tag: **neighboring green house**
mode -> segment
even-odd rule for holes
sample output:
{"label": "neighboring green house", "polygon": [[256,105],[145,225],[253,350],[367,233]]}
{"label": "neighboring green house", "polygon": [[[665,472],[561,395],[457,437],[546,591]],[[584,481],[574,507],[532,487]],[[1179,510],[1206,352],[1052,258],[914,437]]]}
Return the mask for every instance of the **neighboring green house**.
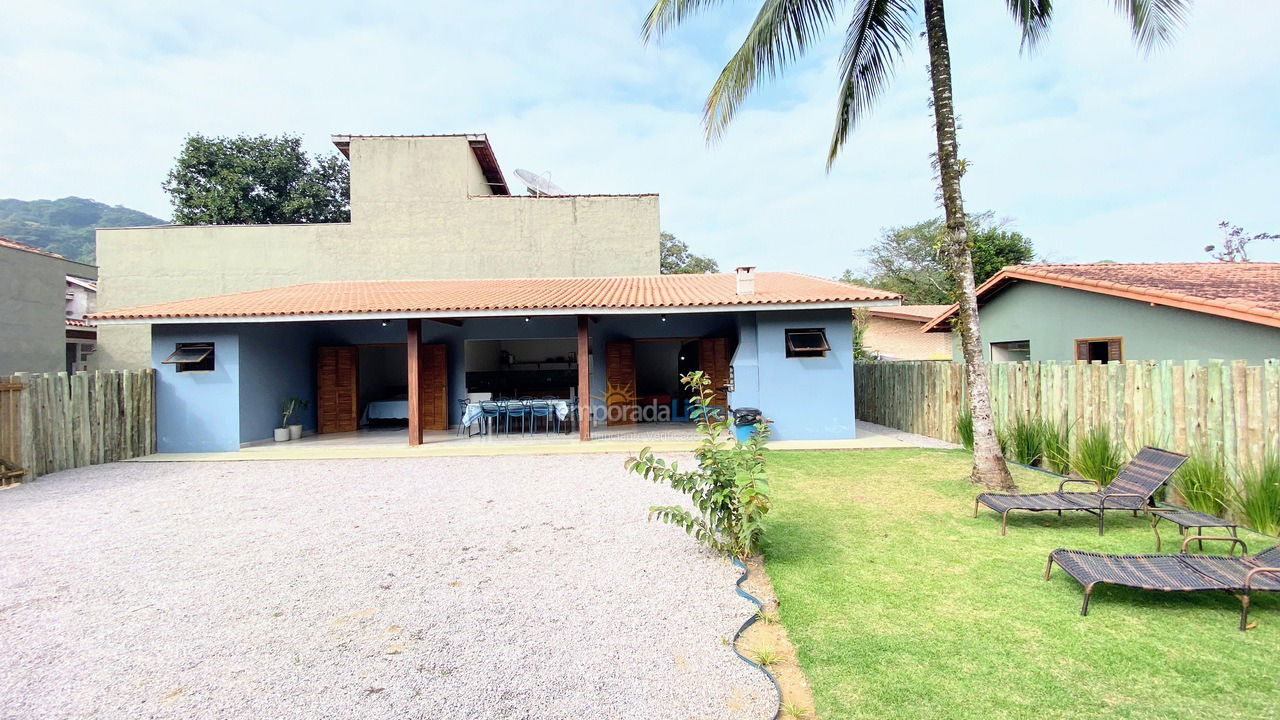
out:
{"label": "neighboring green house", "polygon": [[[1091,361],[1247,359],[1251,364],[1280,356],[1280,263],[1201,262],[1197,263],[1115,263],[1009,266],[978,288],[979,313],[985,354],[994,361]],[[954,307],[921,328],[925,332],[949,332],[955,311]],[[962,359],[957,345],[953,358]]]}

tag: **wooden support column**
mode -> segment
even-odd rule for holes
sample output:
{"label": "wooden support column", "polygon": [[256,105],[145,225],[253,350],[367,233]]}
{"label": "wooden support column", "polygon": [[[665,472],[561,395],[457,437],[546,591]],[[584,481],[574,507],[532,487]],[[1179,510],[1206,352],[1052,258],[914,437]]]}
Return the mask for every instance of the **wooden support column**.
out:
{"label": "wooden support column", "polygon": [[406,343],[407,355],[408,434],[410,447],[422,444],[422,364],[420,356],[421,348],[421,320],[415,318],[406,320],[407,330]]}
{"label": "wooden support column", "polygon": [[591,418],[590,397],[590,359],[587,316],[577,316],[577,332],[578,396],[580,441],[590,441],[590,422]]}

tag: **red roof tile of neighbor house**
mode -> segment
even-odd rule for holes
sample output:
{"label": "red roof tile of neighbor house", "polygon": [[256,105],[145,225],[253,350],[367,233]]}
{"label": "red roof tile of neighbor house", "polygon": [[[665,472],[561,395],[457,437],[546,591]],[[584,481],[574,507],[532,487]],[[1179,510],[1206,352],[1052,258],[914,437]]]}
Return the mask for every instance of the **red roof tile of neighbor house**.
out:
{"label": "red roof tile of neighbor house", "polygon": [[[1120,297],[1276,327],[1280,327],[1280,263],[1244,262],[1198,262],[1194,263],[1114,263],[1008,266],[978,287],[978,299],[980,304],[1005,287],[1017,281],[1029,281]],[[923,331],[946,330],[955,311],[953,307],[924,326]]]}
{"label": "red roof tile of neighbor house", "polygon": [[91,320],[144,320],[186,318],[207,318],[450,313],[519,314],[525,311],[583,311],[651,308],[655,310],[702,307],[757,306],[830,303],[841,304],[899,299],[898,294],[795,273],[781,272],[756,272],[753,294],[738,295],[735,274],[507,279],[419,280],[363,282],[320,282],[92,313]]}
{"label": "red roof tile of neighbor house", "polygon": [[871,308],[869,313],[873,316],[891,319],[916,321],[923,323],[931,320],[952,307],[951,305],[907,305]]}
{"label": "red roof tile of neighbor house", "polygon": [[59,259],[68,259],[61,255],[14,240],[8,238],[0,237],[0,247],[6,247],[42,255]]}

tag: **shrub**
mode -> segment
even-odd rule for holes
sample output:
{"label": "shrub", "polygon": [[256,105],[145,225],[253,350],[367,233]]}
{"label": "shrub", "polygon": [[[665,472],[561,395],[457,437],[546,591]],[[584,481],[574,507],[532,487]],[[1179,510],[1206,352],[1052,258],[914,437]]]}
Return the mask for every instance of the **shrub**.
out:
{"label": "shrub", "polygon": [[1072,467],[1080,476],[1098,481],[1104,485],[1109,483],[1117,475],[1122,464],[1122,459],[1119,446],[1112,441],[1109,433],[1104,427],[1093,427],[1078,441],[1076,451],[1071,463]]}
{"label": "shrub", "polygon": [[741,444],[733,437],[731,422],[724,413],[707,413],[713,398],[709,379],[699,370],[680,379],[692,392],[691,403],[698,418],[697,430],[702,437],[696,453],[698,469],[682,471],[677,465],[658,458],[647,447],[624,462],[627,469],[655,482],[665,484],[688,496],[696,509],[696,513],[681,505],[650,507],[649,517],[679,526],[709,547],[720,552],[742,558],[758,552],[763,518],[770,507],[763,449],[769,433],[767,424],[757,425],[757,433]]}
{"label": "shrub", "polygon": [[1269,451],[1260,462],[1250,463],[1240,472],[1240,488],[1236,498],[1236,507],[1237,519],[1247,522],[1252,529],[1270,535],[1280,535],[1280,455],[1273,451]]}
{"label": "shrub", "polygon": [[1013,458],[1016,462],[1031,466],[1040,462],[1044,454],[1044,437],[1045,433],[1044,424],[1038,418],[1034,419],[1018,415],[1008,430],[1010,450]]}
{"label": "shrub", "polygon": [[1071,471],[1071,462],[1068,429],[1058,424],[1042,420],[1043,466],[1056,473],[1065,475]]}
{"label": "shrub", "polygon": [[1186,506],[1194,510],[1219,517],[1225,511],[1233,489],[1225,464],[1220,455],[1210,452],[1193,452],[1173,477],[1173,484]]}
{"label": "shrub", "polygon": [[974,439],[973,420],[972,413],[966,409],[959,414],[956,421],[956,429],[963,447],[971,452],[974,447]]}

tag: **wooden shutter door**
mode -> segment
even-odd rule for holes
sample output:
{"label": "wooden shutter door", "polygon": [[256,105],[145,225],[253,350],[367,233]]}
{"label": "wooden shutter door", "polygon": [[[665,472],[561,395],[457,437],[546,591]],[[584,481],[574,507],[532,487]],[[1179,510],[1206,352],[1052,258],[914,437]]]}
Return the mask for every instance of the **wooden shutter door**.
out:
{"label": "wooden shutter door", "polygon": [[421,379],[420,384],[422,428],[426,430],[448,430],[449,418],[448,389],[448,374],[446,344],[423,344],[420,348]]}
{"label": "wooden shutter door", "polygon": [[699,367],[711,381],[710,387],[714,394],[711,404],[714,407],[728,408],[726,389],[729,377],[729,360],[727,348],[727,340],[723,338],[707,338],[699,340]]}
{"label": "wooden shutter door", "polygon": [[317,362],[317,433],[348,432],[357,430],[358,359],[357,348],[353,346],[319,347]]}
{"label": "wooden shutter door", "polygon": [[1089,345],[1088,341],[1081,340],[1077,340],[1075,344],[1075,360],[1088,361],[1089,359]]}
{"label": "wooden shutter door", "polygon": [[635,392],[636,376],[634,353],[634,343],[630,341],[615,341],[606,343],[605,366],[605,373],[607,385],[606,397],[607,413],[607,425],[625,425],[634,424],[636,420]]}
{"label": "wooden shutter door", "polygon": [[1107,346],[1108,362],[1120,362],[1123,360],[1122,353],[1122,341],[1118,338],[1108,339]]}

